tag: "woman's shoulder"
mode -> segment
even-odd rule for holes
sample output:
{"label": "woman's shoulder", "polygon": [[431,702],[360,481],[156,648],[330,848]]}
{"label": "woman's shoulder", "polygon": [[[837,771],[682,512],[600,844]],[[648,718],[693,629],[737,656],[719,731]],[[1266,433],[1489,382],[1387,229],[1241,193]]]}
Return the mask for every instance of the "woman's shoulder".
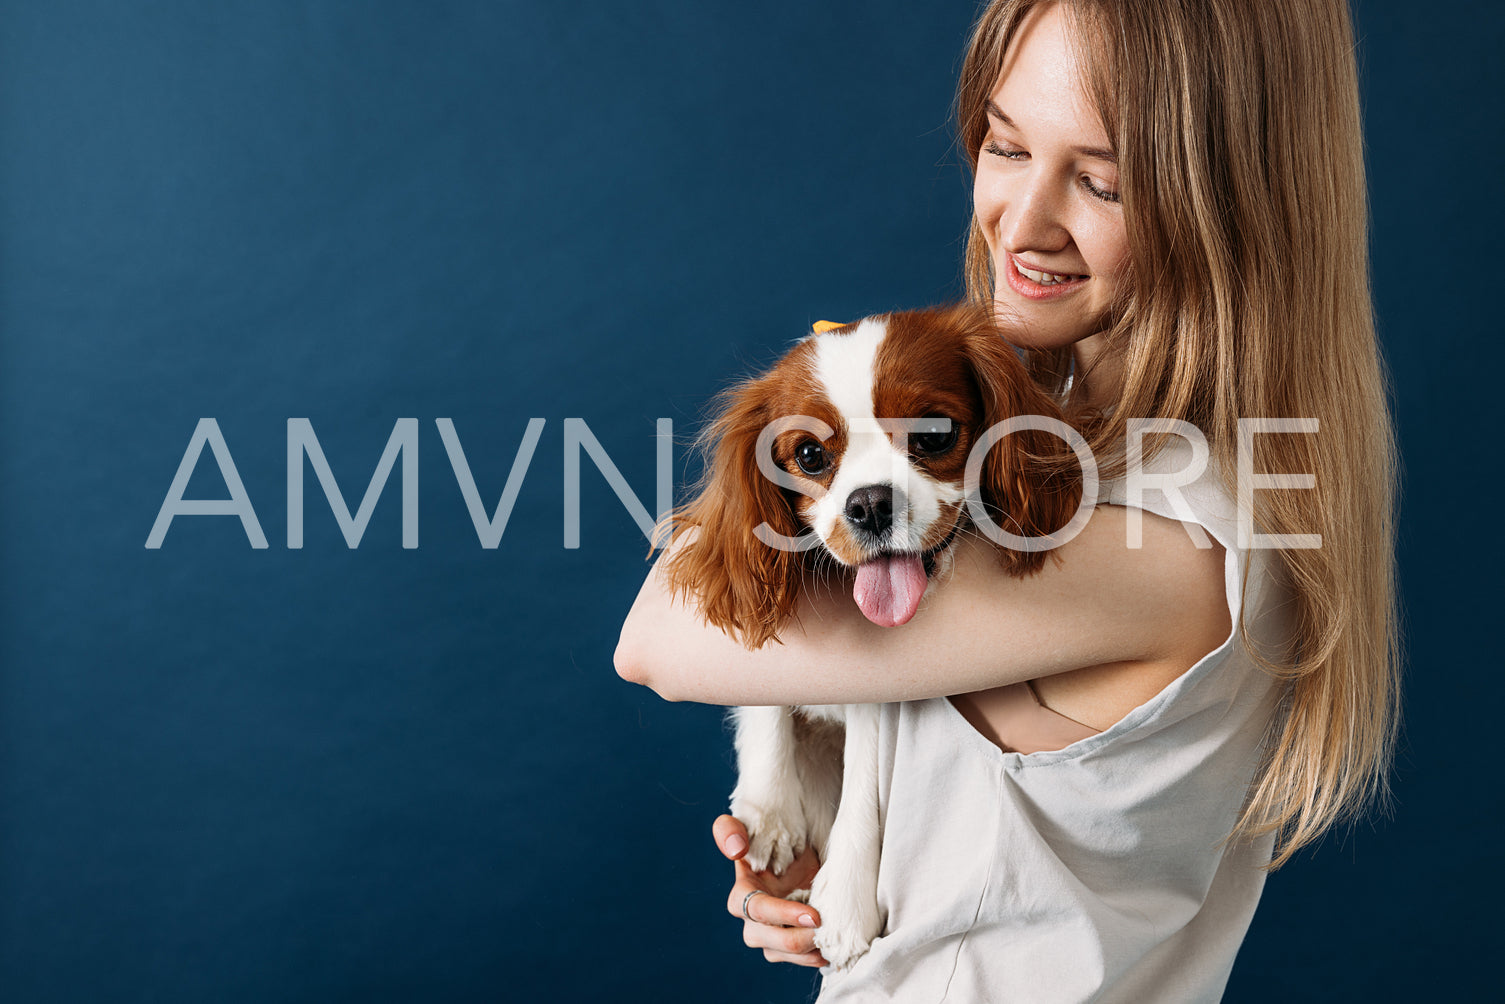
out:
{"label": "woman's shoulder", "polygon": [[[1144,512],[1187,525],[1190,538],[1205,548],[1207,533],[1218,544],[1233,551],[1238,548],[1238,502],[1227,489],[1223,470],[1202,436],[1171,435],[1162,446],[1146,456],[1129,453],[1126,470],[1121,476],[1101,482],[1098,489],[1098,502]],[[1139,518],[1130,513],[1131,528]]]}
{"label": "woman's shoulder", "polygon": [[1092,550],[1082,558],[1097,564],[1101,590],[1116,597],[1108,602],[1132,602],[1142,609],[1145,621],[1154,625],[1155,646],[1141,658],[1093,665],[1036,679],[1036,691],[1044,707],[1101,731],[1153,697],[1226,640],[1231,631],[1231,618],[1225,594],[1225,549],[1214,541],[1198,540],[1194,526],[1150,512],[1140,513],[1120,505],[1099,505],[1087,527],[1093,538],[1085,543]]}

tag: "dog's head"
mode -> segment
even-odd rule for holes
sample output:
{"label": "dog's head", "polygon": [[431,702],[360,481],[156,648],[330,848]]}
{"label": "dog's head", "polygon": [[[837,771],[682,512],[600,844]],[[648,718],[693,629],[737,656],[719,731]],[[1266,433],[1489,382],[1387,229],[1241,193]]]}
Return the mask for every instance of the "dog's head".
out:
{"label": "dog's head", "polygon": [[[666,574],[676,594],[695,596],[706,619],[755,649],[774,637],[794,610],[805,571],[822,554],[853,573],[854,597],[868,618],[886,627],[912,618],[938,559],[967,527],[969,489],[997,524],[1020,537],[1042,537],[1063,527],[1081,498],[1079,481],[1051,473],[1042,461],[1060,450],[1047,433],[1028,430],[1006,435],[973,462],[976,484],[966,484],[970,457],[981,436],[1013,415],[1060,416],[1059,407],[1035,386],[984,308],[961,306],[876,316],[810,334],[764,375],[733,388],[705,438],[713,453],[701,492],[672,516],[675,535],[696,527],[699,534],[667,559]],[[1045,554],[1000,548],[1000,557],[1011,574],[1037,571]]]}

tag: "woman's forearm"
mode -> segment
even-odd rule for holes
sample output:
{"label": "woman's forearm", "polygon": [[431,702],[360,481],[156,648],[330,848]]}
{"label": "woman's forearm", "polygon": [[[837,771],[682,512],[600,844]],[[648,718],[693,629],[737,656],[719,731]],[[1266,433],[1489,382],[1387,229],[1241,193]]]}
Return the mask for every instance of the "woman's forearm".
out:
{"label": "woman's forearm", "polygon": [[991,543],[973,538],[956,544],[953,574],[934,586],[914,618],[901,628],[881,628],[866,620],[835,579],[829,586],[806,584],[797,615],[774,641],[753,652],[701,620],[695,605],[671,597],[655,565],[624,623],[615,658],[618,673],[628,680],[649,686],[666,699],[729,705],[867,703],[922,699],[977,691],[1090,666],[1124,661],[1179,660],[1189,664],[1227,635],[1228,618],[1223,591],[1222,553],[1195,550],[1178,522],[1147,518],[1143,548],[1126,548],[1122,509],[1104,506],[1075,540],[1058,550],[1038,574],[1019,580],[1002,572]]}
{"label": "woman's forearm", "polygon": [[[694,603],[669,595],[659,561],[649,573],[625,621],[615,654],[616,669],[623,678],[649,687],[665,699],[731,705],[857,702],[852,686],[861,682],[855,657],[865,644],[863,625],[871,628],[847,595],[817,586],[806,586],[797,616],[780,633],[779,638],[752,652],[720,630],[705,623]],[[811,695],[828,691],[841,700],[817,700]]]}

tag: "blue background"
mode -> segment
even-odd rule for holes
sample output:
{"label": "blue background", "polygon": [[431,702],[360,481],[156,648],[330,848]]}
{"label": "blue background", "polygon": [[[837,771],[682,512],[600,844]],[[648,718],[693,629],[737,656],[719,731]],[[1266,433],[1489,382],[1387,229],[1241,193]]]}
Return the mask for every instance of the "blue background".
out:
{"label": "blue background", "polygon": [[[669,417],[687,444],[713,391],[773,358],[812,322],[955,297],[969,196],[947,117],[973,3],[574,3],[18,0],[0,8],[0,932],[0,997],[7,1001],[802,1001],[814,973],[762,962],[722,910],[731,876],[707,833],[733,782],[720,709],[667,703],[613,675],[616,631],[646,569],[642,533],[587,460],[580,549],[563,548],[562,420],[583,417],[641,498],[652,504],[655,418]],[[1500,373],[1499,254],[1503,9],[1481,1],[1415,5],[1361,0],[1356,7],[1369,148],[1377,311],[1392,370],[1406,467],[1401,555],[1411,657],[1395,819],[1338,836],[1274,876],[1233,974],[1230,1001],[1466,998],[1498,985],[1484,964],[1498,937],[1500,786],[1486,746],[1505,696],[1487,626],[1498,621],[1492,380]],[[402,550],[396,471],[357,550],[347,548],[310,470],[304,549],[286,548],[285,437],[289,417],[309,417],[353,511],[398,417],[420,419],[420,545]],[[233,518],[179,517],[159,551],[142,546],[200,416],[216,417],[272,547],[254,551]],[[481,548],[434,426],[453,418],[487,508],[495,507],[529,417],[548,420],[500,548]],[[206,454],[187,496],[225,495]]]}

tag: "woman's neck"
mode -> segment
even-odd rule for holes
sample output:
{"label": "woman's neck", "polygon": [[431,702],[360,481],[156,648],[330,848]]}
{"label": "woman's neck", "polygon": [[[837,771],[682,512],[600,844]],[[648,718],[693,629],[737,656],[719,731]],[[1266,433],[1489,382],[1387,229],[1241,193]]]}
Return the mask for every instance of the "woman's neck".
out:
{"label": "woman's neck", "polygon": [[1107,350],[1104,334],[1099,333],[1084,338],[1073,345],[1075,382],[1081,389],[1087,403],[1093,407],[1107,410],[1116,404],[1121,393],[1123,382],[1123,354]]}

